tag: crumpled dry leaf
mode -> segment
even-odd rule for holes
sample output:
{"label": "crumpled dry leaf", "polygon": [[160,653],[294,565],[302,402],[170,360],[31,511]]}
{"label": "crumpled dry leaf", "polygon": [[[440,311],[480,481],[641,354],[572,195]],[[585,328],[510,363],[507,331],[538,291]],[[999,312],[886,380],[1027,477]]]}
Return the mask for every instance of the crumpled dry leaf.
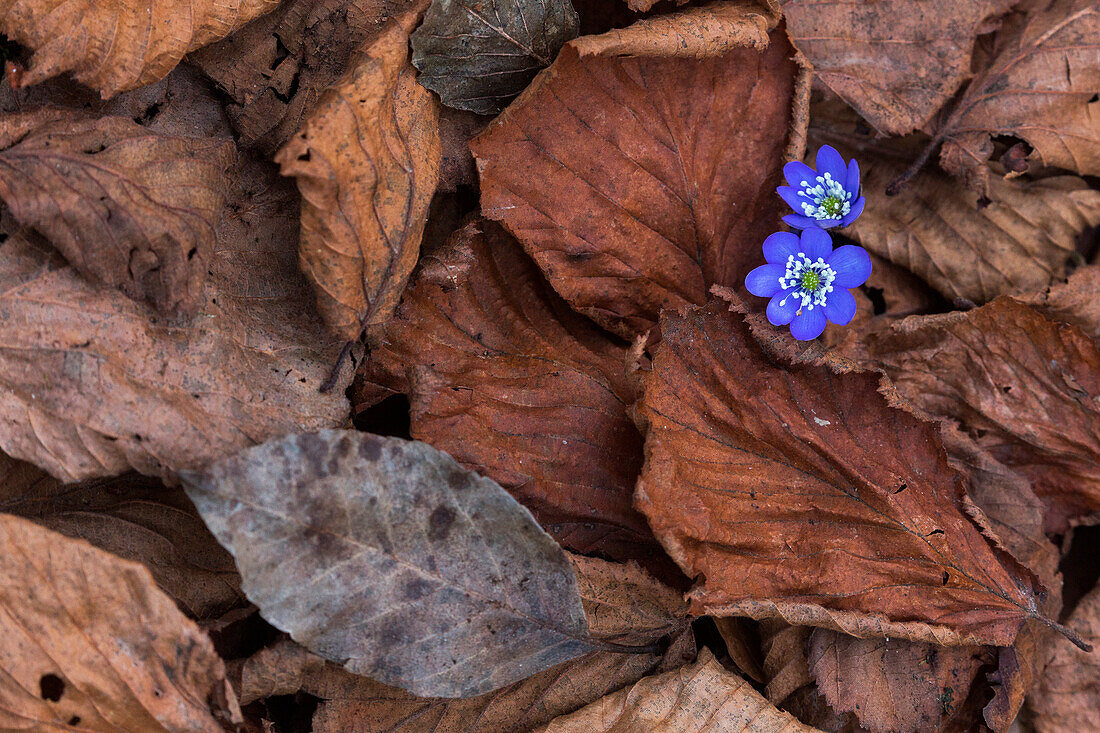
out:
{"label": "crumpled dry leaf", "polygon": [[146,568],[10,515],[0,515],[0,633],[5,641],[0,648],[0,724],[5,730],[54,730],[224,733],[226,724],[241,722],[236,700],[226,680],[224,666],[207,637],[177,609],[172,600],[158,590]]}
{"label": "crumpled dry leaf", "polygon": [[645,558],[661,552],[642,517],[632,506],[633,487],[642,463],[642,439],[626,410],[636,397],[625,375],[626,352],[558,297],[516,243],[497,224],[478,219],[455,233],[445,248],[428,256],[407,292],[380,346],[373,350],[362,372],[369,382],[410,394],[411,437],[426,441],[507,488],[566,547],[581,552],[599,552],[616,559]]}
{"label": "crumpled dry leaf", "polygon": [[647,423],[646,460],[634,500],[667,550],[689,576],[700,577],[691,599],[696,612],[783,618],[789,622],[827,627],[857,636],[879,635],[944,644],[1010,644],[1025,619],[1037,614],[1035,601],[1007,570],[958,507],[962,479],[949,466],[934,426],[890,405],[874,373],[835,374],[829,367],[802,364],[792,341],[760,327],[778,353],[769,355],[757,344],[744,318],[717,301],[705,307],[667,315],[640,410]]}
{"label": "crumpled dry leaf", "polygon": [[579,18],[569,0],[433,0],[425,15],[423,24],[412,33],[413,63],[420,72],[419,83],[438,94],[443,104],[485,115],[497,115],[529,84],[538,71],[550,65],[564,43],[579,35]]}
{"label": "crumpled dry leaf", "polygon": [[21,516],[67,536],[82,539],[118,557],[142,563],[150,570],[156,583],[190,617],[202,620],[214,619],[246,602],[240,587],[240,578],[231,556],[214,539],[181,489],[165,487],[159,480],[132,474],[116,478],[93,480],[74,485],[64,485],[36,467],[0,454],[0,512]]}
{"label": "crumpled dry leaf", "polygon": [[792,42],[813,64],[816,77],[858,111],[875,128],[885,134],[904,134],[923,127],[969,76],[973,42],[987,19],[1010,8],[1014,0],[972,0],[963,3],[950,0],[883,0],[839,3],[828,0],[783,0],[782,9]]}
{"label": "crumpled dry leaf", "polygon": [[1011,298],[1000,298],[985,306],[966,312],[912,317],[871,338],[871,355],[882,362],[900,391],[923,410],[958,421],[995,459],[1031,479],[1035,492],[1048,504],[1047,531],[1064,530],[1067,519],[1100,510],[1100,348],[1076,327],[1054,322]]}
{"label": "crumpled dry leaf", "polygon": [[348,73],[326,92],[302,128],[274,157],[284,175],[295,177],[303,198],[300,266],[315,288],[319,310],[332,331],[349,341],[357,339],[365,328],[372,339],[378,336],[394,310],[418,256],[428,210],[439,176],[441,155],[438,128],[438,106],[429,92],[416,83],[414,70],[408,63],[407,32],[418,16],[412,10],[390,24],[354,61]]}
{"label": "crumpled dry leaf", "polygon": [[285,0],[272,12],[258,18],[225,39],[190,54],[187,58],[218,84],[231,98],[226,109],[240,135],[240,143],[246,147],[255,147],[266,155],[273,154],[298,130],[325,90],[344,74],[356,50],[376,37],[390,19],[413,7],[425,8],[428,0]]}
{"label": "crumpled dry leaf", "polygon": [[426,696],[468,697],[486,693],[592,650],[574,573],[560,547],[537,526],[530,514],[495,483],[459,466],[451,457],[425,444],[349,431],[330,430],[273,440],[213,465],[207,473],[185,475],[186,490],[215,536],[236,557],[245,592],[268,621],[308,648],[356,673]]}
{"label": "crumpled dry leaf", "polygon": [[187,53],[226,36],[252,19],[275,8],[278,0],[160,0],[78,0],[60,3],[55,0],[1,0],[0,5],[0,32],[35,50],[29,68],[20,75],[20,85],[29,86],[62,73],[71,72],[78,81],[100,91],[104,98],[153,82],[167,75]]}
{"label": "crumpled dry leaf", "polygon": [[65,482],[116,474],[132,469],[170,479],[180,469],[196,470],[213,460],[275,435],[339,425],[347,419],[348,406],[342,391],[346,378],[329,395],[317,392],[343,345],[328,336],[313,307],[308,285],[295,267],[297,201],[293,189],[266,164],[243,157],[230,198],[230,211],[221,224],[200,314],[183,324],[165,324],[155,312],[118,292],[95,288],[38,244],[17,233],[0,246],[0,451],[40,466]]}
{"label": "crumpled dry leaf", "polygon": [[708,650],[704,648],[695,664],[656,676],[647,677],[633,686],[609,695],[570,715],[561,717],[538,729],[536,733],[611,733],[615,731],[646,731],[650,733],[816,733],[815,729],[802,724],[792,716],[773,707],[742,678],[724,669]]}
{"label": "crumpled dry leaf", "polygon": [[766,52],[738,48],[718,58],[694,59],[582,57],[570,44],[513,105],[471,144],[481,175],[483,213],[502,222],[517,237],[570,305],[610,330],[629,338],[653,326],[661,309],[705,301],[708,286],[715,283],[738,286],[759,259],[759,243],[778,226],[782,202],[773,194],[784,161],[797,69],[784,34],[776,30]]}
{"label": "crumpled dry leaf", "polygon": [[133,299],[147,299],[165,314],[193,315],[201,303],[203,286],[228,185],[227,171],[236,159],[231,141],[215,138],[177,137],[155,134],[131,120],[118,117],[96,118],[67,110],[40,108],[0,118],[0,195],[19,223],[39,230],[85,278],[119,288]]}
{"label": "crumpled dry leaf", "polygon": [[1057,283],[1049,288],[1036,292],[1017,295],[1015,299],[1032,307],[1052,319],[1066,322],[1076,326],[1093,339],[1100,342],[1100,269],[1100,265],[1087,265],[1079,268],[1064,282]]}
{"label": "crumpled dry leaf", "polygon": [[1037,5],[1031,14],[1011,16],[999,33],[991,64],[974,78],[935,136],[944,141],[940,157],[942,167],[954,175],[964,175],[975,190],[985,193],[990,173],[984,164],[993,151],[992,137],[1001,134],[1025,139],[1035,150],[1029,157],[1045,165],[1064,168],[1085,175],[1100,175],[1100,100],[1095,99],[1100,80],[1100,9],[1094,0],[1057,0]]}
{"label": "crumpled dry leaf", "polygon": [[830,705],[839,712],[854,712],[865,727],[877,733],[922,733],[943,730],[946,723],[960,712],[979,670],[992,656],[982,647],[945,647],[896,639],[859,639],[819,627],[810,635],[808,664],[821,691]]}
{"label": "crumpled dry leaf", "polygon": [[[1037,686],[1028,698],[1028,705],[1033,714],[1031,721],[1037,733],[1080,733],[1084,731],[1100,730],[1100,657],[1095,653],[1087,653],[1062,642],[1056,644],[1053,658],[1040,675]],[[1067,625],[1095,646],[1100,645],[1100,587],[1096,587],[1082,599],[1071,615]]]}

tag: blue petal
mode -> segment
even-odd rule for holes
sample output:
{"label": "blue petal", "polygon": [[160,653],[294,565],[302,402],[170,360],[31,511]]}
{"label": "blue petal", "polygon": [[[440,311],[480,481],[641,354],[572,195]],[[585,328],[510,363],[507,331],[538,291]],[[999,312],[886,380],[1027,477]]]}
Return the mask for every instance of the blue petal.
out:
{"label": "blue petal", "polygon": [[818,151],[816,161],[817,174],[822,176],[826,173],[830,173],[832,178],[843,185],[847,177],[847,168],[841,155],[836,149],[828,145],[823,145]]}
{"label": "blue petal", "polygon": [[[766,309],[766,314],[769,321],[776,326],[780,326],[787,325],[793,319],[801,301],[788,291],[781,291],[771,299]],[[785,300],[785,304],[780,304]]]}
{"label": "blue petal", "polygon": [[808,200],[799,196],[795,189],[790,187],[778,187],[776,190],[780,196],[791,208],[797,212],[803,212],[802,204]]}
{"label": "blue petal", "polygon": [[833,249],[830,235],[822,229],[812,228],[808,228],[801,233],[800,242],[800,250],[812,261],[816,261],[819,257],[828,262]]}
{"label": "blue petal", "polygon": [[868,253],[861,247],[854,245],[844,245],[837,248],[827,260],[829,267],[833,269],[836,274],[833,284],[836,289],[858,287],[868,280],[872,270],[872,264]]}
{"label": "blue petal", "polygon": [[816,172],[806,164],[800,161],[792,161],[785,165],[783,171],[786,180],[790,187],[797,189],[800,188],[803,182],[812,182],[816,176]]}
{"label": "blue petal", "polygon": [[848,214],[843,217],[840,222],[841,226],[847,226],[856,220],[863,212],[865,205],[865,197],[861,196],[853,203]]}
{"label": "blue petal", "polygon": [[802,215],[797,215],[791,214],[783,217],[782,221],[792,227],[798,229],[818,228],[818,221],[810,217]]}
{"label": "blue petal", "polygon": [[824,311],[828,321],[838,325],[846,325],[851,322],[856,312],[857,306],[856,301],[850,290],[843,288],[832,290],[827,296]]}
{"label": "blue petal", "polygon": [[854,195],[858,195],[860,188],[860,172],[858,164],[855,158],[849,161],[847,169],[847,177],[844,186],[846,191]]}
{"label": "blue petal", "polygon": [[773,264],[785,264],[789,256],[798,254],[800,250],[800,243],[798,235],[788,232],[776,232],[766,238],[762,246],[764,255],[767,262]]}
{"label": "blue petal", "polygon": [[797,339],[805,341],[814,339],[822,333],[827,323],[826,315],[823,308],[819,306],[812,309],[804,308],[800,315],[796,315],[792,321],[790,328],[792,336]]}
{"label": "blue petal", "polygon": [[785,266],[778,264],[766,264],[756,268],[747,275],[745,281],[746,288],[754,295],[762,297],[771,297],[781,290],[780,279],[785,273]]}

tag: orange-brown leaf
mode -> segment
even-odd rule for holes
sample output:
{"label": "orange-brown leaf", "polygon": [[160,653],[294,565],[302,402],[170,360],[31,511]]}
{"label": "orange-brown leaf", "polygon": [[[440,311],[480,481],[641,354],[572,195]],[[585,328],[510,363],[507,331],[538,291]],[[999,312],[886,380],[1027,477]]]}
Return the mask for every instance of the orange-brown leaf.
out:
{"label": "orange-brown leaf", "polygon": [[[1095,653],[1084,652],[1062,641],[1057,641],[1052,661],[1041,673],[1037,687],[1029,699],[1028,704],[1034,714],[1032,719],[1036,733],[1079,733],[1085,731],[1100,730],[1100,657]],[[1083,598],[1068,620],[1067,625],[1096,647],[1100,642],[1100,588],[1096,588]]]}

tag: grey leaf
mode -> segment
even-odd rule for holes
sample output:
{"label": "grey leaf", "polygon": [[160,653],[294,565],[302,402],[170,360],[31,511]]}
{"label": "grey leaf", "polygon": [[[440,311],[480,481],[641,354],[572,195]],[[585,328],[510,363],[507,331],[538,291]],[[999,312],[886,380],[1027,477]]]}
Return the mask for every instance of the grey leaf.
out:
{"label": "grey leaf", "polygon": [[461,467],[450,456],[425,444],[349,431],[328,430],[273,440],[215,464],[207,473],[185,475],[186,490],[215,536],[235,557],[243,579],[243,589],[268,621],[308,648],[352,671],[424,696],[465,697],[486,693],[592,650],[574,572],[562,549],[537,525],[530,513],[494,482]]}
{"label": "grey leaf", "polygon": [[538,71],[551,64],[562,46],[579,33],[579,19],[569,0],[433,0],[422,25],[412,34],[413,63],[420,72],[419,83],[438,94],[445,105],[486,115],[496,115],[525,88]]}

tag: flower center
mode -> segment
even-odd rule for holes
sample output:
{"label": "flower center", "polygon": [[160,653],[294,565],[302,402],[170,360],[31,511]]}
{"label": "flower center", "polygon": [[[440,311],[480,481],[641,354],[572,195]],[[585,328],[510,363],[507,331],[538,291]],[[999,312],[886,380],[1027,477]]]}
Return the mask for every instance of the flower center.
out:
{"label": "flower center", "polygon": [[804,181],[798,194],[806,200],[802,202],[802,208],[805,215],[817,220],[841,218],[850,212],[852,194],[846,191],[840,182],[832,178],[831,172],[815,178],[816,185],[811,186],[811,182]]}
{"label": "flower center", "polygon": [[785,305],[787,299],[792,297],[801,301],[797,313],[801,314],[803,309],[812,310],[816,306],[824,306],[828,295],[834,289],[832,283],[836,276],[835,271],[820,257],[812,261],[803,253],[788,256],[784,274],[779,280],[780,286],[787,293],[779,305]]}

